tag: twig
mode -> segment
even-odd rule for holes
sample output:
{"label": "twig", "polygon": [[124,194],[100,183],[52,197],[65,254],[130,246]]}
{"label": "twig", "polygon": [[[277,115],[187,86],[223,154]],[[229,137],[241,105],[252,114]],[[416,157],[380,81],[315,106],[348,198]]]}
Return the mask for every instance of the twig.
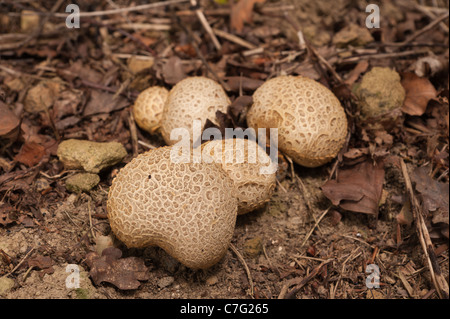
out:
{"label": "twig", "polygon": [[135,121],[133,113],[131,109],[130,109],[128,113],[128,122],[130,131],[132,146],[133,156],[137,156],[138,154],[138,143],[137,130]]}
{"label": "twig", "polygon": [[197,0],[190,0],[190,2],[193,7],[197,7],[195,10],[195,12],[202,25],[209,35],[217,51],[221,51],[221,45],[214,33],[205,16],[201,8],[199,6],[198,8]]}
{"label": "twig", "polygon": [[[147,4],[130,7],[115,9],[101,11],[87,12],[80,12],[79,15],[80,18],[85,17],[92,17],[118,14],[126,12],[141,11],[172,5],[177,4],[188,2],[190,0],[169,0]],[[60,18],[67,18],[68,13],[52,13],[36,12],[37,14],[44,15],[48,15]]]}
{"label": "twig", "polygon": [[290,291],[285,295],[284,299],[293,299],[298,291],[320,272],[323,267],[332,261],[332,258],[328,260],[323,262],[318,266],[313,269],[307,276],[302,279],[298,285],[297,285]]}
{"label": "twig", "polygon": [[248,49],[253,50],[257,48],[256,46],[249,42],[244,40],[239,37],[229,33],[222,30],[216,29],[214,27],[213,31],[216,35],[225,39],[229,41],[239,45]]}
{"label": "twig", "polygon": [[155,149],[156,147],[150,144],[144,142],[140,140],[138,140],[138,144],[139,144],[150,149]]}
{"label": "twig", "polygon": [[361,61],[359,60],[376,59],[395,58],[399,58],[414,55],[426,54],[429,51],[425,49],[423,50],[412,50],[400,52],[384,53],[369,54],[358,56],[353,56],[342,60],[338,62],[340,63],[353,63]]}
{"label": "twig", "polygon": [[28,258],[30,254],[34,251],[35,247],[32,247],[30,250],[22,259],[12,270],[5,275],[5,277],[6,277],[14,273],[23,262]]}
{"label": "twig", "polygon": [[220,78],[217,74],[211,67],[202,53],[194,39],[196,39],[195,38],[192,32],[189,27],[183,25],[178,17],[176,17],[178,22],[178,23],[182,28],[188,35],[191,41],[191,44],[194,48],[197,54],[206,68],[222,86],[225,90],[225,91],[229,91],[231,90],[228,84]]}
{"label": "twig", "polygon": [[449,17],[449,12],[447,12],[436,19],[426,26],[420,30],[419,30],[413,34],[404,41],[402,42],[405,44],[412,42],[415,39],[425,33],[431,30],[440,23]]}
{"label": "twig", "polygon": [[311,229],[310,231],[305,238],[302,243],[300,247],[301,248],[303,247],[309,238],[312,234],[313,232],[320,222],[328,212],[331,208],[331,206],[326,209],[315,223],[315,224]]}
{"label": "twig", "polygon": [[230,247],[231,249],[235,254],[245,269],[245,270],[247,274],[250,286],[250,294],[253,298],[254,292],[254,287],[252,278],[251,273],[243,257],[239,252],[235,246],[231,243],[230,242]]}
{"label": "twig", "polygon": [[437,258],[434,252],[433,246],[425,222],[421,213],[418,201],[414,194],[411,181],[404,161],[401,159],[400,161],[402,172],[404,178],[410,201],[417,232],[424,254],[426,258],[433,284],[439,297],[447,299],[449,298],[449,287],[447,282],[441,272],[439,264],[436,262]]}

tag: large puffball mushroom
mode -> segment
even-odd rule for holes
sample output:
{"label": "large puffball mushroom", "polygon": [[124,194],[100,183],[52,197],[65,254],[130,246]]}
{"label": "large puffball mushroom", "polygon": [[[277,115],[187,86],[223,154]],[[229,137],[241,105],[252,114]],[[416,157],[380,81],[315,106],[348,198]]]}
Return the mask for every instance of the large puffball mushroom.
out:
{"label": "large puffball mushroom", "polygon": [[224,169],[234,182],[238,204],[238,214],[244,214],[259,208],[269,201],[276,184],[276,165],[267,154],[255,141],[246,139],[213,140],[202,144],[202,161],[220,163]]}
{"label": "large puffball mushroom", "polygon": [[230,103],[229,99],[221,85],[211,79],[204,77],[189,77],[179,81],[170,91],[164,109],[161,125],[161,133],[165,141],[168,145],[172,145],[178,142],[179,136],[175,136],[173,141],[171,138],[172,129],[183,128],[189,130],[191,142],[193,142],[193,120],[201,120],[201,130],[208,119],[215,123],[216,111],[226,112],[226,108]]}
{"label": "large puffball mushroom", "polygon": [[225,254],[231,241],[234,230],[237,213],[237,200],[234,193],[233,182],[218,163],[184,163],[173,159],[177,156],[171,147],[162,147],[139,155],[121,169],[113,181],[108,194],[107,209],[112,231],[127,247],[143,248],[149,246],[158,246],[186,266],[195,269],[205,269],[217,263]]}
{"label": "large puffball mushroom", "polygon": [[166,88],[157,86],[153,86],[146,89],[139,94],[132,108],[134,118],[139,127],[144,130],[150,133],[153,133],[159,128],[163,113],[165,103],[169,92]]}
{"label": "large puffball mushroom", "polygon": [[327,88],[314,80],[301,76],[281,76],[265,81],[253,94],[253,104],[247,115],[248,125],[256,130],[260,128],[278,128],[278,146],[281,151],[292,158],[298,164],[308,167],[318,167],[332,160],[338,153],[344,144],[347,133],[347,121],[345,112],[336,96]]}

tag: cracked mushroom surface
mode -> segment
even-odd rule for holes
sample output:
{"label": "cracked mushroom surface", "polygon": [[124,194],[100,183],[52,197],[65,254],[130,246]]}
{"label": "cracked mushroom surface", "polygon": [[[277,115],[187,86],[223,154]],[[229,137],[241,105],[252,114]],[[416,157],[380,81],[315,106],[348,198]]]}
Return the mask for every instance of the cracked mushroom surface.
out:
{"label": "cracked mushroom surface", "polygon": [[201,120],[201,129],[205,124],[206,120],[208,119],[215,123],[216,115],[216,111],[220,110],[225,113],[228,105],[230,104],[230,100],[221,85],[213,80],[205,77],[197,76],[199,77],[189,77],[182,80],[173,87],[170,91],[165,105],[161,123],[161,133],[165,141],[169,146],[179,142],[170,138],[172,130],[178,128],[185,128],[189,130],[191,141],[193,140],[193,120]]}
{"label": "cracked mushroom surface", "polygon": [[166,88],[157,86],[153,86],[146,89],[139,94],[132,108],[134,118],[139,127],[147,132],[152,133],[159,128],[163,113],[164,106],[169,92]]}
{"label": "cracked mushroom surface", "polygon": [[267,154],[255,141],[247,139],[234,139],[214,140],[207,142],[202,145],[202,161],[220,163],[225,170],[234,182],[238,204],[238,214],[245,214],[261,207],[270,200],[276,184],[276,166]]}
{"label": "cracked mushroom surface", "polygon": [[260,128],[278,128],[278,146],[281,151],[290,157],[298,164],[308,167],[318,167],[330,161],[336,156],[343,146],[347,135],[347,121],[345,112],[336,96],[327,88],[314,80],[301,76],[280,76],[267,81],[256,90],[253,95],[253,104],[247,115],[247,124],[256,130]]}
{"label": "cracked mushroom surface", "polygon": [[237,200],[234,193],[233,182],[219,164],[193,163],[175,163],[171,158],[172,147],[162,147],[139,155],[121,169],[113,181],[109,191],[107,205],[108,216],[112,231],[127,247],[142,248],[149,246],[158,246],[187,267],[195,269],[205,269],[217,263],[226,253],[234,231],[237,213]]}

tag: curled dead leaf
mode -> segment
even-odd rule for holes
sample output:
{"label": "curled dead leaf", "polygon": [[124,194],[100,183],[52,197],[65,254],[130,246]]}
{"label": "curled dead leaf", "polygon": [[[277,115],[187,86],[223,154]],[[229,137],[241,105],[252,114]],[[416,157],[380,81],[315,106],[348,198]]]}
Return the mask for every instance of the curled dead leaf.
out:
{"label": "curled dead leaf", "polygon": [[266,0],[240,0],[237,4],[233,5],[230,16],[230,20],[231,28],[240,33],[243,29],[245,22],[252,22],[252,16],[253,8],[256,3],[262,3]]}
{"label": "curled dead leaf", "polygon": [[372,161],[366,161],[348,168],[344,168],[339,171],[337,180],[330,180],[321,187],[324,195],[335,205],[350,211],[376,215],[378,214],[378,208],[382,193],[384,178],[384,167],[382,162],[373,164]]}
{"label": "curled dead leaf", "polygon": [[414,73],[410,72],[400,74],[402,78],[401,83],[405,90],[405,99],[401,109],[405,113],[415,116],[420,116],[425,113],[428,103],[432,99],[436,98],[437,92],[433,85],[427,78],[423,78],[419,77]]}
{"label": "curled dead leaf", "polygon": [[137,257],[133,257],[119,258],[123,255],[120,249],[113,247],[108,247],[102,251],[102,255],[100,256],[95,252],[88,253],[86,257],[86,262],[90,268],[90,275],[95,284],[98,285],[104,282],[110,283],[122,290],[132,290],[137,289],[140,285],[140,281],[144,281],[149,279],[147,266],[144,265],[144,261]]}

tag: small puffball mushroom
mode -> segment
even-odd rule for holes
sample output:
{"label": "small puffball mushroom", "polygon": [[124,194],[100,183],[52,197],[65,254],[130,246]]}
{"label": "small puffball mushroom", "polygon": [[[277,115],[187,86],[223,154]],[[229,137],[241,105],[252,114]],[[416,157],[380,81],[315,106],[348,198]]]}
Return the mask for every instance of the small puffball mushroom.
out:
{"label": "small puffball mushroom", "polygon": [[347,133],[347,121],[345,112],[336,96],[327,88],[314,80],[300,76],[281,76],[265,81],[253,94],[253,104],[247,115],[248,125],[256,130],[260,128],[278,128],[278,146],[281,151],[292,158],[298,164],[308,167],[318,167],[332,160],[338,153],[344,144]]}
{"label": "small puffball mushroom", "polygon": [[157,86],[153,86],[146,89],[139,94],[134,104],[132,109],[135,120],[139,127],[147,132],[152,133],[159,128],[161,120],[163,113],[164,105],[166,101],[169,92],[166,88]]}
{"label": "small puffball mushroom", "polygon": [[205,269],[217,263],[226,253],[234,231],[237,213],[237,200],[234,193],[233,182],[218,163],[182,163],[174,161],[172,147],[162,147],[139,155],[121,169],[113,181],[108,194],[107,210],[112,232],[128,247],[142,248],[149,246],[158,246],[186,266],[195,269]]}
{"label": "small puffball mushroom", "polygon": [[221,163],[222,167],[226,171],[233,181],[235,186],[238,203],[238,214],[244,214],[261,207],[269,201],[276,184],[276,166],[267,154],[255,141],[246,139],[228,139],[224,140],[214,140],[207,142],[202,145],[202,160],[205,162],[212,162]]}
{"label": "small puffball mushroom", "polygon": [[169,145],[173,145],[179,141],[170,139],[171,131],[176,128],[185,128],[189,130],[191,137],[191,142],[193,142],[193,134],[192,129],[194,120],[200,120],[202,129],[207,119],[215,123],[216,111],[226,112],[226,108],[231,103],[223,88],[215,81],[205,77],[189,77],[179,81],[170,91],[164,109],[161,125],[161,133],[165,141]]}

